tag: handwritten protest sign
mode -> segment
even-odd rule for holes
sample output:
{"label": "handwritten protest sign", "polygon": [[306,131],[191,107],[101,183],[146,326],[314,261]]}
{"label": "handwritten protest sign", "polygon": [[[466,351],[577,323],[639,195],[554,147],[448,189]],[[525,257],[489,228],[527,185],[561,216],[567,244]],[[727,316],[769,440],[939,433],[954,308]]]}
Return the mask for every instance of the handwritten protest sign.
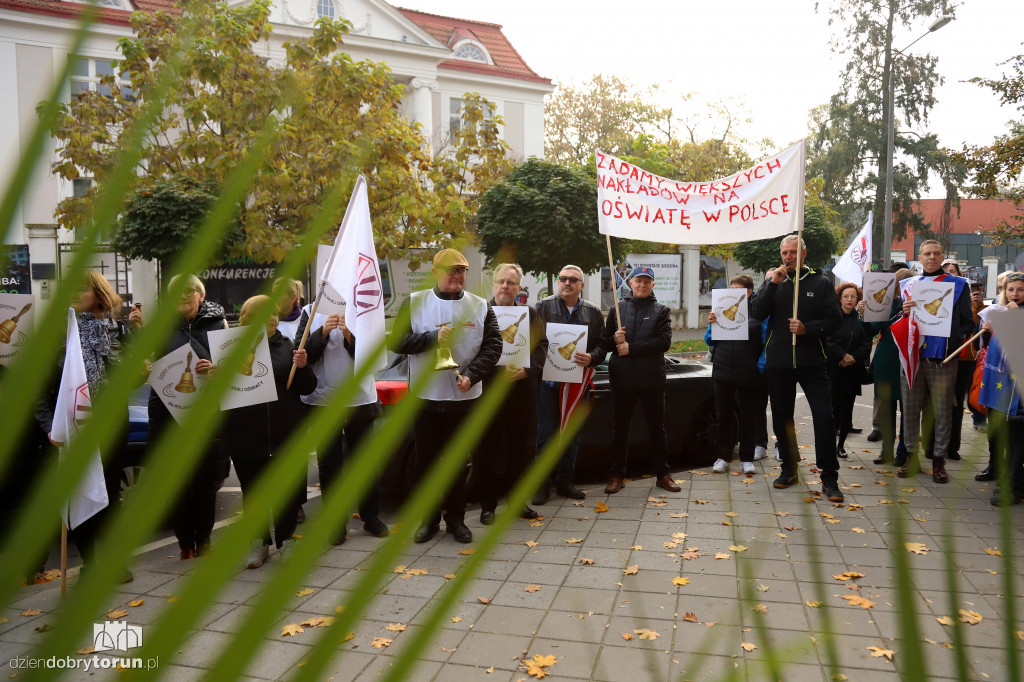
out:
{"label": "handwritten protest sign", "polygon": [[200,392],[206,386],[207,376],[196,374],[195,367],[198,357],[188,343],[172,351],[154,362],[147,382],[175,420],[181,424]]}
{"label": "handwritten protest sign", "polygon": [[730,288],[712,290],[712,310],[715,314],[716,320],[711,326],[712,340],[745,340],[749,339],[747,290],[740,288]]}
{"label": "handwritten protest sign", "polygon": [[548,353],[542,375],[542,380],[569,383],[581,383],[583,378],[583,367],[575,364],[574,357],[575,352],[585,352],[588,340],[588,328],[583,325],[574,325],[558,323],[547,323]]}
{"label": "handwritten protest sign", "polygon": [[748,169],[722,179],[705,182],[682,181],[663,178],[601,151],[596,152],[599,230],[603,234],[622,238],[680,244],[710,244],[739,242],[773,237],[796,232],[802,221],[803,214],[805,142],[802,141]]}
{"label": "handwritten protest sign", "polygon": [[[266,334],[260,334],[255,344],[249,347],[249,352],[242,365],[232,378],[231,386],[220,400],[220,407],[222,411],[240,407],[276,401],[278,397]],[[212,362],[218,365],[233,351],[234,347],[248,330],[245,326],[227,329],[210,331],[208,335]]]}
{"label": "handwritten protest sign", "polygon": [[34,330],[34,297],[30,294],[15,294],[2,293],[0,297],[0,365],[9,365],[26,346]]}
{"label": "handwritten protest sign", "polygon": [[896,275],[891,273],[863,273],[863,291],[865,306],[865,310],[862,317],[865,322],[883,322],[890,319],[891,307],[896,290],[895,283]]}
{"label": "handwritten protest sign", "polygon": [[502,355],[496,365],[503,366],[513,366],[517,368],[530,368],[530,323],[527,306],[491,306],[496,317],[503,341]]}

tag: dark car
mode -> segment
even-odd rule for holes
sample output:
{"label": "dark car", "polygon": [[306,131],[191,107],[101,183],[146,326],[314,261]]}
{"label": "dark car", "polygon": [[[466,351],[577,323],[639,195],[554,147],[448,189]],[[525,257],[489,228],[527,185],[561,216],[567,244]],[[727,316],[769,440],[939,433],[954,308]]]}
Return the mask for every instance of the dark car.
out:
{"label": "dark car", "polygon": [[[709,466],[716,458],[715,449],[717,421],[711,365],[704,361],[667,356],[665,360],[667,365],[666,398],[666,431],[670,464],[676,469]],[[585,423],[577,463],[577,474],[603,476],[610,467],[613,417],[613,396],[606,365],[599,365],[593,379],[593,411]],[[376,378],[378,396],[385,407],[381,425],[386,425],[389,408],[403,398],[407,392],[407,364],[404,356],[398,355]],[[390,485],[406,485],[414,479],[414,453],[411,434],[392,459],[384,475],[384,482]],[[637,410],[633,416],[629,441],[631,463],[644,461],[650,438],[641,410]],[[733,433],[738,433],[738,418],[734,411],[731,427]]]}

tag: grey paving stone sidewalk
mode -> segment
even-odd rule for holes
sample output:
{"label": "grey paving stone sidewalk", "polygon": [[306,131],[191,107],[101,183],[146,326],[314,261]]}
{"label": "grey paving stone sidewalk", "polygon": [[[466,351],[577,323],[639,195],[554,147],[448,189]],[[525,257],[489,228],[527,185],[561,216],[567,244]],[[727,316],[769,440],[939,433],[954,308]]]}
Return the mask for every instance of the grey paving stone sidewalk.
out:
{"label": "grey paving stone sidewalk", "polygon": [[[912,567],[911,593],[929,676],[940,679],[956,677],[954,629],[961,634],[969,679],[1009,680],[1006,613],[1011,599],[1021,615],[1022,579],[1015,572],[1011,596],[1004,591],[1007,560],[1020,561],[1020,507],[1011,508],[1013,547],[1002,546],[999,511],[988,503],[994,487],[972,479],[987,459],[984,436],[966,428],[963,461],[948,464],[953,482],[937,486],[926,473],[900,480],[891,466],[872,466],[878,447],[852,435],[840,478],[847,502],[836,505],[820,498],[811,448],[802,449],[801,484],[784,491],[771,487],[779,471],[775,459],[758,461],[755,477],[698,470],[678,473],[682,493],[664,493],[648,478],[630,481],[620,493],[608,497],[596,483],[582,504],[557,497],[541,508],[541,522],[518,520],[444,619],[410,680],[531,680],[523,660],[555,656],[544,672],[553,679],[629,680],[707,680],[735,672],[748,679],[821,680],[890,680],[911,675],[904,661],[896,567],[897,553]],[[380,595],[362,617],[352,639],[342,643],[326,676],[335,681],[383,679],[463,561],[462,546],[443,534],[427,544],[407,546],[400,563],[411,570],[389,575]],[[312,591],[296,599],[263,641],[258,658],[245,673],[255,679],[288,677],[309,653],[316,629],[282,637],[282,626],[333,614],[345,602],[381,541],[355,531],[347,543],[324,552],[303,584]],[[171,661],[161,662],[161,672],[170,680],[201,680],[222,648],[245,621],[264,582],[272,577],[276,556],[260,570],[240,570],[203,615],[199,628]],[[194,563],[168,559],[137,568],[135,582],[121,587],[108,608],[125,607],[130,624],[151,625]],[[55,583],[23,588],[0,622],[0,661],[30,654],[59,599]],[[68,679],[123,679],[123,672],[69,673]],[[904,526],[908,548],[894,540],[896,523]],[[481,535],[476,513],[470,511],[469,525]],[[1024,644],[1015,637],[1013,655]]]}

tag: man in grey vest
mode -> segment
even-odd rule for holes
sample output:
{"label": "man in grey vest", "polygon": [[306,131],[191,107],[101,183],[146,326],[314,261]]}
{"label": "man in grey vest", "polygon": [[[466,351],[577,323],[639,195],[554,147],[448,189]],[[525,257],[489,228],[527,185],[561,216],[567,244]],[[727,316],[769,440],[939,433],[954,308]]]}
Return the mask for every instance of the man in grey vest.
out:
{"label": "man in grey vest", "polygon": [[[433,289],[412,293],[409,304],[399,312],[399,325],[403,319],[409,319],[409,332],[394,341],[392,351],[409,355],[411,393],[426,402],[414,428],[417,473],[422,477],[435,462],[444,446],[454,435],[482,391],[481,380],[490,374],[502,353],[502,341],[494,313],[483,298],[464,291],[468,262],[458,250],[448,248],[434,255],[432,272],[437,282]],[[442,507],[447,531],[463,544],[472,541],[472,533],[464,523],[466,497],[465,476],[460,473],[445,493],[442,505],[418,527],[414,540],[420,543],[429,541],[439,531]],[[456,371],[434,371],[439,349],[447,350],[458,367]]]}

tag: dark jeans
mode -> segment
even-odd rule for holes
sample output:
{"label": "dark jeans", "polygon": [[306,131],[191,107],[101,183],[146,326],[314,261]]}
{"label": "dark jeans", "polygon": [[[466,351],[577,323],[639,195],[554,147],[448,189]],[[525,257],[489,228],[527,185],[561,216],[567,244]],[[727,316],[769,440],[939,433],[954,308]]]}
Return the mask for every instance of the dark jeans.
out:
{"label": "dark jeans", "polygon": [[[280,548],[285,540],[291,539],[297,526],[297,517],[302,498],[302,494],[306,488],[304,478],[295,488],[290,496],[278,507],[273,510],[273,522],[275,533],[276,546]],[[232,457],[232,462],[242,490],[243,512],[251,513],[247,506],[247,498],[256,486],[262,474],[271,465],[271,457],[239,458]],[[263,544],[268,545],[272,544],[268,526],[264,525],[263,534]]]}
{"label": "dark jeans", "polygon": [[[354,454],[362,440],[372,429],[374,419],[349,420],[330,443],[317,453],[321,493],[324,499],[337,487],[342,490],[343,470],[347,456]],[[361,519],[365,522],[379,517],[380,500],[379,473],[378,479],[372,483],[364,498],[358,504],[358,511]],[[337,530],[342,536],[345,532],[345,524]]]}
{"label": "dark jeans", "polygon": [[[757,440],[759,422],[764,422],[765,435],[764,440],[766,446],[767,440],[766,411],[767,393],[762,386],[737,385],[715,380],[714,384],[717,421],[716,443],[719,457],[729,462],[737,437],[740,444],[739,454],[741,462],[753,462],[754,450]],[[739,407],[739,434],[732,433],[732,415],[738,399]]]}
{"label": "dark jeans", "polygon": [[856,394],[851,391],[833,387],[831,391],[833,417],[838,435],[838,448],[843,448],[847,437],[852,427],[852,414],[856,397]]}
{"label": "dark jeans", "polygon": [[650,437],[650,452],[655,476],[660,477],[670,472],[667,460],[667,445],[664,425],[665,407],[664,388],[642,391],[630,391],[614,389],[614,426],[612,442],[612,452],[611,475],[625,476],[628,454],[628,448],[630,424],[638,402],[644,413]]}
{"label": "dark jeans", "polygon": [[215,520],[216,495],[229,472],[229,464],[227,459],[208,453],[204,453],[189,474],[181,489],[173,516],[174,532],[181,549],[198,549],[209,544]]}
{"label": "dark jeans", "polygon": [[[539,453],[552,437],[560,437],[559,431],[560,423],[559,389],[561,385],[549,386],[542,382],[539,387],[538,406],[538,425],[537,452]],[[572,440],[566,446],[552,477],[553,482],[569,484],[573,482],[577,454],[582,435],[581,428]],[[587,388],[581,402],[589,400],[591,390]]]}
{"label": "dark jeans", "polygon": [[754,412],[752,416],[755,424],[755,434],[754,438],[755,446],[759,446],[764,447],[767,451],[768,445],[767,418],[767,411],[769,399],[767,379],[762,375],[760,384],[755,394],[757,400]]}
{"label": "dark jeans", "polygon": [[954,401],[952,413],[952,428],[947,453],[959,453],[961,445],[964,410],[967,405],[967,396],[972,382],[975,365],[975,361],[959,361],[954,387]]}
{"label": "dark jeans", "polygon": [[832,412],[829,383],[825,365],[806,368],[768,370],[769,389],[772,412],[773,427],[783,459],[783,475],[792,475],[796,473],[799,460],[795,434],[794,413],[797,382],[801,386],[812,414],[816,455],[816,466],[820,470],[821,480],[827,482],[837,482],[839,468],[835,444],[835,425]]}
{"label": "dark jeans", "polygon": [[497,468],[500,461],[504,458],[505,484],[504,488],[511,489],[521,477],[526,469],[535,458],[537,438],[537,397],[534,384],[526,384],[521,391],[516,385],[506,397],[473,456],[473,478],[479,492],[482,510],[495,511],[499,497],[507,491],[499,488]]}
{"label": "dark jeans", "polygon": [[[433,411],[424,409],[417,418],[414,430],[416,453],[416,469],[418,477],[422,479],[438,459],[447,442],[454,436],[466,417],[466,413],[458,412]],[[442,490],[440,504],[423,522],[434,525],[439,523],[443,508],[445,523],[449,528],[455,524],[464,522],[466,501],[466,477],[464,469],[459,471],[446,492]],[[466,460],[468,463],[470,453],[466,453]]]}

